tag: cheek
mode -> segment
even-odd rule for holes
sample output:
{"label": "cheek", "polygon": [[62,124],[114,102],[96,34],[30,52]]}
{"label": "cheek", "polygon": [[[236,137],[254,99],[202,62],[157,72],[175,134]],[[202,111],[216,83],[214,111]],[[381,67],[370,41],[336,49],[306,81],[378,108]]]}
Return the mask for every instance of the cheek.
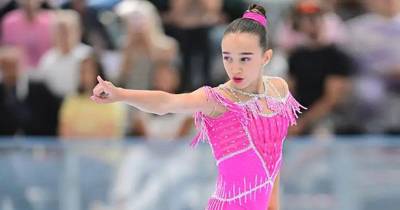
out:
{"label": "cheek", "polygon": [[252,64],[248,66],[247,72],[252,76],[257,77],[259,75],[263,68],[262,67],[259,62],[252,62],[254,63],[250,63]]}
{"label": "cheek", "polygon": [[231,66],[228,62],[224,61],[223,64],[225,71],[229,74],[231,67]]}
{"label": "cheek", "polygon": [[250,71],[257,71],[262,67],[261,62],[262,64],[261,60],[254,60],[246,64],[246,66],[249,70],[250,68]]}

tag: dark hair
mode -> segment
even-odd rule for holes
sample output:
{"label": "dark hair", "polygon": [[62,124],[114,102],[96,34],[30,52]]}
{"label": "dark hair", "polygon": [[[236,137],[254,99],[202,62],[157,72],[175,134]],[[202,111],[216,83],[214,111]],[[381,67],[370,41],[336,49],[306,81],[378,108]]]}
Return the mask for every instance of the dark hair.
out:
{"label": "dark hair", "polygon": [[[103,66],[100,61],[98,56],[94,53],[91,53],[86,57],[81,60],[79,68],[80,68],[80,74],[82,70],[82,64],[85,62],[90,61],[90,60],[94,62],[95,66],[95,70],[97,71],[95,74],[94,78],[98,77],[96,76],[98,75],[104,79],[105,80],[107,80],[107,78],[104,72]],[[77,90],[79,94],[81,94],[85,92],[85,88],[81,82],[81,80],[79,80],[78,90],[77,88]]]}
{"label": "dark hair", "polygon": [[[224,33],[224,36],[230,33],[249,33],[256,34],[259,38],[260,45],[264,51],[265,50],[268,49],[268,42],[267,31],[266,27],[265,27],[256,21],[251,19],[243,18],[238,18],[230,23],[226,29]],[[256,4],[251,4],[253,5],[250,5],[247,11],[254,12],[255,12],[262,15],[266,18],[266,13],[265,8],[261,6]]]}

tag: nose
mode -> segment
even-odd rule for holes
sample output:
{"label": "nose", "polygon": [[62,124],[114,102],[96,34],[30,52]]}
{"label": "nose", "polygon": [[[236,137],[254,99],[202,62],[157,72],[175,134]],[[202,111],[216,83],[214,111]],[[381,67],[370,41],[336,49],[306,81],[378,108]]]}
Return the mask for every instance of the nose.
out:
{"label": "nose", "polygon": [[242,72],[243,70],[243,69],[242,65],[238,62],[233,62],[229,64],[230,69],[234,72]]}
{"label": "nose", "polygon": [[232,71],[234,74],[238,74],[243,72],[243,68],[239,65],[235,65],[232,67]]}

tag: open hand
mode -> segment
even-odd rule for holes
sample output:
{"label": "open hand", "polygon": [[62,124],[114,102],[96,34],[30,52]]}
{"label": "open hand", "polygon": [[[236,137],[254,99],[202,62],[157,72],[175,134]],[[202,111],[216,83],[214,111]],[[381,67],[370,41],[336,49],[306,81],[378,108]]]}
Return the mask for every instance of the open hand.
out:
{"label": "open hand", "polygon": [[97,103],[102,104],[106,103],[110,103],[118,101],[118,88],[114,86],[111,82],[107,81],[105,81],[99,76],[97,76],[98,83],[93,90],[93,95],[89,98],[92,100]]}

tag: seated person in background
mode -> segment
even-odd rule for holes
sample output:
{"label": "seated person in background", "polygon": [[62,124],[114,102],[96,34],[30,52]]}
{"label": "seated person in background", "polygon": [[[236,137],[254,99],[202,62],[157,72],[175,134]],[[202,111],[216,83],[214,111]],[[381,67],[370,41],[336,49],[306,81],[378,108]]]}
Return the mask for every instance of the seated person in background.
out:
{"label": "seated person in background", "polygon": [[295,48],[289,56],[289,77],[290,75],[289,85],[301,104],[309,108],[300,118],[296,127],[292,127],[290,131],[293,134],[316,134],[318,131],[329,134],[333,133],[333,129],[330,125],[331,115],[334,109],[344,98],[347,92],[349,83],[348,78],[351,69],[351,60],[344,52],[333,44],[326,43],[323,37],[323,12],[319,5],[310,3],[310,4],[298,6],[293,17],[297,17],[294,24],[298,30],[306,35],[309,41],[302,46]]}
{"label": "seated person in background", "polygon": [[159,62],[167,62],[174,63],[177,59],[178,46],[176,40],[166,35],[163,30],[162,26],[161,19],[154,5],[147,1],[133,0],[131,1],[121,1],[116,7],[116,12],[122,19],[126,32],[121,52],[122,56],[119,74],[116,79],[115,83],[123,87],[135,89],[147,90],[151,88],[151,84],[150,83],[154,68],[154,65]]}
{"label": "seated person in background", "polygon": [[70,9],[75,11],[79,13],[82,27],[83,25],[82,31],[82,42],[88,45],[93,46],[97,53],[100,53],[96,50],[113,49],[115,47],[111,37],[107,30],[106,26],[100,21],[101,13],[98,9],[90,6],[88,0],[68,0],[70,1],[63,1],[66,2],[61,5],[61,9]]}
{"label": "seated person in background", "polygon": [[[297,28],[296,22],[298,18],[295,11],[299,9],[311,11],[315,10],[324,9],[324,13],[322,14],[320,19],[323,23],[321,33],[322,33],[320,38],[324,43],[329,44],[340,44],[346,41],[346,34],[345,25],[341,18],[332,10],[325,10],[326,5],[323,4],[329,4],[328,1],[316,0],[295,0],[297,1],[295,5],[291,10],[291,15],[286,20],[281,22],[278,26],[276,31],[275,40],[277,47],[285,52],[290,54],[290,52],[299,46],[309,41],[309,37],[300,30],[295,29]],[[318,5],[318,8],[311,6],[309,5]]]}
{"label": "seated person in background", "polygon": [[[389,134],[400,134],[400,27],[400,0],[387,0],[383,1],[369,0],[362,1],[369,12],[348,21],[349,39],[345,46],[357,65],[356,72],[352,77],[353,93],[349,104],[346,108],[347,112],[344,121],[349,122],[350,132],[376,134],[382,133]],[[347,128],[343,133],[350,133]]]}
{"label": "seated person in background", "polygon": [[18,0],[17,2],[19,7],[18,9],[11,11],[4,15],[1,24],[1,44],[6,45],[16,46],[21,48],[25,58],[24,63],[28,70],[36,70],[38,63],[42,56],[51,46],[51,40],[52,36],[51,31],[51,26],[53,18],[52,14],[53,12],[49,10],[45,10],[41,9],[42,0]]}
{"label": "seated person in background", "polygon": [[62,105],[60,112],[60,118],[59,136],[67,138],[81,137],[84,138],[121,138],[124,134],[124,118],[125,114],[123,104],[109,104],[105,106],[94,103],[89,98],[92,93],[92,89],[96,84],[96,76],[100,75],[104,76],[101,66],[95,56],[89,56],[81,62],[79,76],[77,94],[67,96]]}
{"label": "seated person in background", "polygon": [[0,49],[0,73],[2,77],[0,84],[0,135],[14,135],[18,134],[29,135],[52,136],[56,135],[57,121],[57,114],[58,108],[61,102],[58,98],[53,96],[46,86],[41,83],[31,81],[28,77],[28,72],[22,70],[23,63],[22,60],[24,54],[15,47],[4,47]]}
{"label": "seated person in background", "polygon": [[96,84],[96,75],[104,75],[103,69],[95,56],[92,55],[83,59],[79,65],[78,86],[75,94],[66,96],[60,111],[59,136],[67,141],[83,142],[81,140],[88,140],[96,144],[90,144],[90,150],[82,150],[79,154],[79,164],[77,169],[79,172],[79,182],[80,190],[77,195],[80,199],[80,203],[81,209],[86,209],[90,210],[99,209],[98,206],[106,199],[111,177],[113,172],[113,162],[122,152],[113,144],[107,146],[99,141],[102,140],[110,141],[115,140],[119,140],[124,136],[125,122],[125,118],[124,105],[120,103],[110,104],[103,106],[95,103],[89,98],[92,93],[92,89]]}
{"label": "seated person in background", "polygon": [[76,91],[78,85],[79,71],[79,64],[83,58],[87,57],[91,53],[92,48],[80,42],[81,38],[79,15],[75,11],[69,10],[61,10],[56,12],[55,13],[55,18],[53,28],[53,33],[54,40],[52,48],[46,52],[40,61],[38,78],[44,81],[44,82],[54,94],[61,98]]}
{"label": "seated person in background", "polygon": [[[179,138],[183,138],[188,136],[192,128],[192,123],[193,119],[190,115],[178,114],[157,115],[143,112],[138,112],[137,115],[138,115],[133,125],[135,133],[143,135],[146,139],[169,140],[175,140]],[[153,76],[152,85],[154,90],[160,90],[165,91],[171,93],[176,93],[179,86],[179,76],[177,70],[167,63],[161,63],[156,64]]]}

